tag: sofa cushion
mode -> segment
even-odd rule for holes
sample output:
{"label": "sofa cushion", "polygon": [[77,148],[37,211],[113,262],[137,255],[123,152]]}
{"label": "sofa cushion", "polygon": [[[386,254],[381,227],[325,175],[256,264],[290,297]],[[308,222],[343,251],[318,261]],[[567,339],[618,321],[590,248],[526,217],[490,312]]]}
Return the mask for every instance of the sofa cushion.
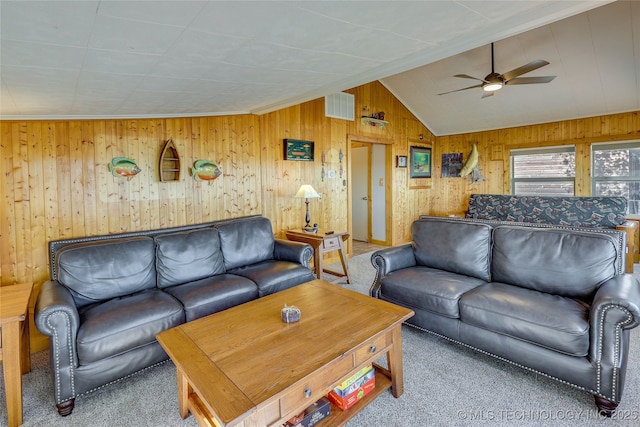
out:
{"label": "sofa cushion", "polygon": [[487,281],[491,280],[490,271],[491,225],[480,223],[464,222],[442,217],[425,217],[412,223],[412,235],[414,251],[417,264],[474,277]]}
{"label": "sofa cushion", "polygon": [[180,301],[184,307],[187,322],[197,319],[258,298],[258,289],[255,283],[246,278],[231,274],[221,274],[192,282],[166,288],[165,291]]}
{"label": "sofa cushion", "polygon": [[502,283],[494,282],[474,289],[463,295],[460,300],[460,317],[462,322],[538,345],[574,356],[586,356],[589,350],[589,307],[585,304],[573,299],[522,288]]}
{"label": "sofa cushion", "polygon": [[565,229],[540,229],[506,225],[496,227],[494,231],[494,241],[492,259],[492,275],[493,281],[513,284],[522,287],[562,296],[589,300],[601,284],[616,274],[617,241],[614,236],[603,233]]}
{"label": "sofa cushion", "polygon": [[274,258],[274,237],[270,220],[264,217],[256,217],[237,221],[230,221],[216,226],[219,232],[221,247],[224,259],[224,264],[227,271],[239,267],[257,263]]}
{"label": "sofa cushion", "polygon": [[487,283],[483,280],[442,270],[426,267],[412,267],[391,272],[382,279],[380,292],[384,299],[398,303],[399,305],[426,310],[445,316],[453,318],[459,318],[458,302],[463,293]]}
{"label": "sofa cushion", "polygon": [[218,231],[214,228],[200,229],[156,236],[156,255],[157,285],[161,288],[189,282],[218,274],[224,273],[224,264],[219,241]]}
{"label": "sofa cushion", "polygon": [[102,301],[156,287],[155,252],[155,245],[153,239],[149,237],[131,237],[126,238],[76,244],[65,246],[58,251],[56,256],[58,276],[58,281],[70,290],[78,307],[97,302]]}
{"label": "sofa cushion", "polygon": [[80,312],[80,325],[77,336],[77,351],[79,363],[83,365],[105,359],[145,345],[154,342],[158,333],[183,323],[185,318],[182,306],[175,298],[158,289],[150,289],[142,292],[127,296],[115,298],[108,301],[84,307]]}
{"label": "sofa cushion", "polygon": [[284,290],[292,287],[315,279],[316,277],[310,269],[299,264],[287,261],[280,261],[271,260],[234,269],[228,272],[245,277],[255,282],[258,288],[258,293],[260,297]]}

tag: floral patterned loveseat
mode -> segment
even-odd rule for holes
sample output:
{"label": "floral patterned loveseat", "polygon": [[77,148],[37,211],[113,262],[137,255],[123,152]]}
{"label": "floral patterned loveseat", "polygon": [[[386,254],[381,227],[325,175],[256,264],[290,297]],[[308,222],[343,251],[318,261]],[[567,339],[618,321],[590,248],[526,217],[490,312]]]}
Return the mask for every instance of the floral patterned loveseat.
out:
{"label": "floral patterned loveseat", "polygon": [[627,238],[626,272],[633,272],[636,233],[638,225],[636,221],[627,221],[626,217],[627,207],[627,200],[623,197],[579,197],[557,196],[525,196],[486,194],[471,194],[465,217],[477,219],[529,223],[575,227],[619,229],[626,232]]}

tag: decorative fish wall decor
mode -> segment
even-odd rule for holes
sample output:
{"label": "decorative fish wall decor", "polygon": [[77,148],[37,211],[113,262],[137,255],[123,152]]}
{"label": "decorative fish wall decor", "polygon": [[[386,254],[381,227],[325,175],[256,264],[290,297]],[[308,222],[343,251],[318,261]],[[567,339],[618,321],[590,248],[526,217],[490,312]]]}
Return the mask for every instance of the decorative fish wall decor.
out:
{"label": "decorative fish wall decor", "polygon": [[222,172],[215,162],[207,160],[196,160],[192,169],[192,174],[195,181],[208,181],[211,186],[214,180],[218,178],[222,173]]}
{"label": "decorative fish wall decor", "polygon": [[467,160],[462,168],[460,172],[460,177],[464,177],[472,173],[472,172],[476,167],[478,163],[479,158],[479,154],[477,146],[477,142],[472,142],[472,149]]}
{"label": "decorative fish wall decor", "polygon": [[114,157],[111,162],[108,166],[109,170],[114,177],[125,177],[130,180],[142,170],[137,166],[134,160],[124,157]]}

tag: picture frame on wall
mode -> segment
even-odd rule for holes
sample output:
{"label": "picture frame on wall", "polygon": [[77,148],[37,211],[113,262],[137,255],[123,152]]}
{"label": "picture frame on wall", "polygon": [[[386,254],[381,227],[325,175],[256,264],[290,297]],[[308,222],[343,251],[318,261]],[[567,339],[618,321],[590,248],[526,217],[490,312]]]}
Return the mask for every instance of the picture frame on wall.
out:
{"label": "picture frame on wall", "polygon": [[291,139],[284,139],[283,143],[284,147],[284,156],[285,160],[312,161],[314,161],[314,142],[310,141]]}
{"label": "picture frame on wall", "polygon": [[460,171],[462,169],[463,157],[463,153],[448,153],[442,155],[442,177],[459,177]]}
{"label": "picture frame on wall", "polygon": [[410,178],[414,179],[419,178],[431,178],[432,174],[432,149],[428,147],[410,146]]}
{"label": "picture frame on wall", "polygon": [[407,156],[396,156],[396,167],[399,168],[406,168],[407,166],[408,161]]}

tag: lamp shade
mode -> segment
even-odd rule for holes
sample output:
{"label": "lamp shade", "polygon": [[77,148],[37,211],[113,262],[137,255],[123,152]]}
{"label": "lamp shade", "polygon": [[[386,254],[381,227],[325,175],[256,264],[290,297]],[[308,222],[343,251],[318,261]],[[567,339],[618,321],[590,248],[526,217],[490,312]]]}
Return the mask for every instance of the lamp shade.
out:
{"label": "lamp shade", "polygon": [[301,186],[294,197],[299,198],[306,198],[304,199],[313,198],[320,198],[320,196],[312,186],[306,184]]}

